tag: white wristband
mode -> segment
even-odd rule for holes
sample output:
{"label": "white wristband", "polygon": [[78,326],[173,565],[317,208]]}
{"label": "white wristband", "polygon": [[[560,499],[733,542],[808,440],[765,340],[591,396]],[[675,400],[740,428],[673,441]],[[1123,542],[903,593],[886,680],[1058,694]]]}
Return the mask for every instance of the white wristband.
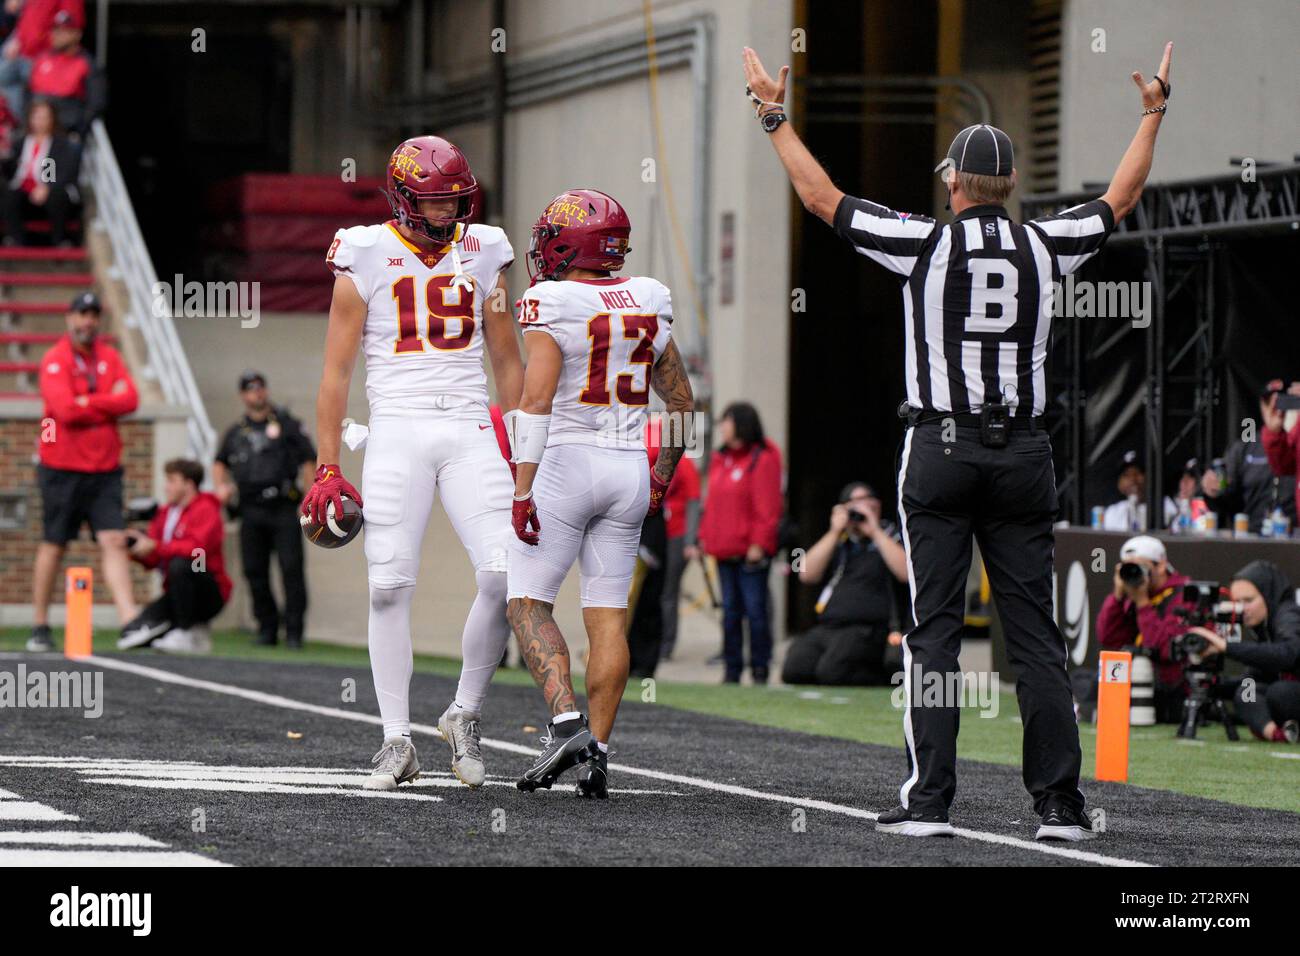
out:
{"label": "white wristband", "polygon": [[539,463],[545,450],[549,433],[550,415],[536,415],[520,411],[516,412],[511,424],[511,448],[516,463]]}

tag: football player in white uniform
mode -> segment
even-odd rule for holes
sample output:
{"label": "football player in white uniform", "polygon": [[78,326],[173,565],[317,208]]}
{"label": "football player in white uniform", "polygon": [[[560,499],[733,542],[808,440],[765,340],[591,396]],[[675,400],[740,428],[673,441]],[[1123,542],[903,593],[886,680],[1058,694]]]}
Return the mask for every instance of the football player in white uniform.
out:
{"label": "football player in white uniform", "polygon": [[[522,791],[550,787],[564,770],[582,763],[577,790],[583,797],[606,798],[608,743],[628,675],[629,655],[625,632],[628,596],[644,517],[658,509],[686,444],[666,434],[656,463],[648,468],[643,438],[651,388],[664,401],[671,420],[685,425],[694,407],[690,382],[671,336],[672,311],[669,289],[651,277],[611,277],[623,266],[630,233],[629,217],[613,198],[595,189],[574,189],[554,198],[533,228],[528,258],[534,283],[518,303],[528,359],[521,402],[509,429],[517,472],[512,521],[518,539],[511,542],[508,579],[508,615],[529,669],[545,696],[551,717],[543,751],[517,784]],[[572,685],[568,649],[552,615],[556,595],[575,558],[580,566],[582,612],[591,647],[586,674],[591,721],[579,710]]]}
{"label": "football player in white uniform", "polygon": [[463,664],[457,694],[438,722],[451,748],[455,775],[471,788],[485,780],[478,728],[484,696],[511,633],[505,611],[512,469],[501,454],[490,418],[483,354],[486,345],[503,411],[512,418],[522,388],[522,365],[502,273],[514,261],[512,248],[501,228],[469,223],[477,183],[461,150],[442,138],[424,135],[403,142],[389,158],[387,193],[395,218],[387,223],[338,230],[326,258],[335,278],[317,410],[320,457],[316,481],[302,505],[320,521],[343,492],[362,500],[337,467],[342,420],[358,347],[364,349],[370,416],[362,480],[365,495],[364,540],[370,595],[368,644],[385,738],[365,787],[386,790],[417,777],[419,766],[410,733],[409,697],[412,657],[410,614],[424,532],[437,493],[473,565],[478,589],[462,633]]}

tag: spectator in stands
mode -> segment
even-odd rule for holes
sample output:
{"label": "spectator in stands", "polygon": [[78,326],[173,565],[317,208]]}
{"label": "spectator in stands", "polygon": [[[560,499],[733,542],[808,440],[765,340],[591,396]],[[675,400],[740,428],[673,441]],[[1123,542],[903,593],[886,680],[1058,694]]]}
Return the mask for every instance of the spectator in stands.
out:
{"label": "spectator in stands", "polygon": [[699,546],[716,560],[721,584],[723,611],[725,682],[739,683],[745,664],[744,625],[749,622],[749,665],[754,683],[762,684],[768,681],[772,646],[768,583],[770,563],[777,550],[778,528],[782,512],[781,455],[776,445],[765,437],[757,409],[747,402],[736,402],[726,408],[717,427],[721,445],[711,458],[706,499],[700,524]]}
{"label": "spectator in stands", "polygon": [[34,59],[49,48],[55,19],[62,12],[66,12],[79,30],[84,23],[84,0],[23,0],[15,29],[0,49],[0,91],[15,114],[21,115],[27,107],[27,89]]}
{"label": "spectator in stands", "polygon": [[202,464],[189,459],[173,459],[164,465],[166,502],[151,521],[147,533],[128,532],[131,557],[146,567],[159,570],[163,576],[163,593],[124,628],[117,646],[120,650],[152,645],[156,649],[185,653],[203,653],[212,650],[208,623],[221,611],[232,589],[224,568],[223,545],[224,531],[220,504],[212,493],[199,491],[205,473]]}
{"label": "spectator in stands", "polygon": [[270,562],[272,551],[277,555],[285,592],[283,620],[287,646],[294,649],[302,646],[307,595],[304,571],[304,547],[297,509],[302,497],[300,480],[311,482],[317,452],[298,421],[286,408],[271,403],[265,376],[250,369],[241,375],[238,383],[246,414],[226,432],[213,465],[214,486],[218,500],[241,519],[240,544],[244,574],[248,584],[259,629],[258,645],[276,645],[282,618],[270,585]]}
{"label": "spectator in stands", "polygon": [[118,351],[99,339],[102,307],[94,294],[86,291],[73,299],[66,317],[68,334],[48,350],[40,361],[40,391],[44,406],[39,447],[38,483],[43,507],[43,537],[36,554],[33,578],[34,627],[27,649],[41,652],[53,648],[48,620],[51,591],[68,542],[78,538],[82,522],[88,522],[102,553],[103,577],[114,600],[120,624],[133,620],[139,609],[134,601],[124,531],[121,448],[117,419],[134,411],[139,403],[136,388]]}
{"label": "spectator in stands", "polygon": [[94,118],[103,112],[105,93],[103,78],[80,43],[82,34],[80,27],[68,11],[64,10],[56,14],[51,32],[49,49],[39,54],[33,61],[30,82],[30,95],[49,102],[55,110],[60,125],[79,140],[84,139]]}
{"label": "spectator in stands", "polygon": [[1170,529],[1176,532],[1195,525],[1211,510],[1200,492],[1200,487],[1203,471],[1198,460],[1194,458],[1186,462],[1180,474],[1173,499],[1168,499],[1172,506],[1166,508],[1167,519]]}
{"label": "spectator in stands", "polygon": [[[1294,474],[1274,475],[1264,443],[1257,438],[1248,442],[1239,440],[1230,445],[1222,460],[1212,463],[1202,477],[1202,488],[1210,504],[1218,514],[1220,527],[1230,528],[1236,514],[1244,513],[1248,516],[1250,533],[1259,533],[1264,518],[1280,508],[1294,528],[1296,519],[1296,482]],[[1271,396],[1283,390],[1283,383],[1278,379],[1266,384],[1260,392],[1262,410]]]}
{"label": "spectator in stands", "polygon": [[2,166],[8,181],[4,209],[6,228],[5,245],[31,245],[24,223],[28,217],[43,210],[49,222],[51,243],[56,247],[70,246],[71,242],[66,238],[66,223],[70,206],[77,197],[76,187],[80,157],[79,146],[63,135],[51,105],[37,99],[29,108],[25,136],[16,143],[12,155]]}
{"label": "spectator in stands", "polygon": [[698,534],[700,511],[700,482],[699,473],[690,456],[682,456],[664,499],[663,511],[666,536],[666,553],[662,597],[662,637],[660,649],[660,660],[670,659],[676,643],[679,618],[680,584],[688,563],[698,557],[698,550],[688,542],[694,542]]}
{"label": "spectator in stands", "polygon": [[[1116,486],[1122,499],[1104,508],[1103,529],[1110,531],[1137,531],[1148,530],[1151,526],[1148,522],[1146,498],[1146,472],[1136,451],[1130,450],[1124,454]],[[1178,512],[1173,500],[1166,496],[1163,503],[1165,525],[1169,524]]]}
{"label": "spectator in stands", "polygon": [[[1189,579],[1175,571],[1168,561],[1164,544],[1153,536],[1141,535],[1125,541],[1115,568],[1113,591],[1104,601],[1096,622],[1098,641],[1102,648],[1116,650],[1128,646],[1139,647],[1151,657],[1156,670],[1155,709],[1158,722],[1179,722],[1187,689],[1182,664],[1172,659],[1170,645],[1174,638],[1189,630],[1173,609],[1186,605],[1182,592]],[[1124,579],[1125,565],[1135,565],[1142,570],[1131,582]]]}
{"label": "spectator in stands", "polygon": [[[1288,430],[1284,430],[1286,411],[1278,407],[1280,391],[1280,386],[1261,401],[1261,411],[1265,427],[1261,437],[1273,475],[1280,477],[1288,477],[1295,483],[1297,471],[1297,463],[1300,458],[1300,416]],[[1300,513],[1300,484],[1296,484],[1293,513]],[[1300,396],[1300,382],[1294,382],[1286,391],[1287,396]],[[1295,527],[1293,517],[1291,527]]]}
{"label": "spectator in stands", "polygon": [[16,133],[19,129],[19,119],[10,109],[4,98],[0,95],[0,165],[9,159],[13,154]]}
{"label": "spectator in stands", "polygon": [[1256,640],[1229,643],[1215,631],[1198,627],[1189,630],[1204,637],[1209,644],[1204,656],[1223,653],[1227,658],[1248,665],[1250,682],[1243,681],[1235,693],[1235,711],[1259,740],[1296,743],[1300,738],[1300,614],[1294,588],[1280,567],[1268,561],[1256,560],[1234,574],[1230,587],[1232,600],[1244,604],[1243,625],[1253,631]]}
{"label": "spectator in stands", "polygon": [[784,662],[782,680],[789,684],[850,685],[887,685],[902,663],[896,649],[901,643],[896,602],[897,584],[908,582],[906,556],[895,526],[881,520],[881,501],[870,486],[861,481],[845,486],[832,510],[828,530],[805,554],[798,572],[801,583],[820,587],[816,625],[793,642]]}

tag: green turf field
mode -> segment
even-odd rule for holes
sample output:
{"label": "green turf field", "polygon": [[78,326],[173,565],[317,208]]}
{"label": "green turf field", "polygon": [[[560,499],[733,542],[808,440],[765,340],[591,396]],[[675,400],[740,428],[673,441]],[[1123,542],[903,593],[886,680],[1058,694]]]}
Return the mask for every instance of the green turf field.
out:
{"label": "green turf field", "polygon": [[[1260,743],[1241,727],[1242,741],[1228,743],[1220,727],[1203,728],[1197,742],[1177,741],[1173,726],[1161,726],[1134,729],[1130,749],[1130,783],[1247,805],[1300,812],[1300,746]],[[658,681],[652,688],[633,680],[629,685],[627,697],[681,709],[742,720],[757,724],[890,746],[902,746],[901,713],[892,706],[890,688],[812,688],[725,686]],[[996,718],[981,717],[976,709],[963,713],[958,751],[963,758],[1013,765],[1020,764],[1021,731],[1014,695],[1003,693]],[[368,666],[364,648],[312,642],[302,651],[254,647],[248,634],[227,631],[214,634],[214,656],[361,666]],[[459,661],[416,654],[415,670],[452,677],[459,673]],[[22,650],[28,632],[25,628],[0,629],[0,651]],[[1083,724],[1084,774],[1090,777],[1094,760],[1095,728]],[[495,680],[520,686],[532,683],[528,675],[517,669],[500,670]],[[96,633],[96,651],[112,651],[115,632]],[[146,662],[154,653],[140,652],[137,658]]]}

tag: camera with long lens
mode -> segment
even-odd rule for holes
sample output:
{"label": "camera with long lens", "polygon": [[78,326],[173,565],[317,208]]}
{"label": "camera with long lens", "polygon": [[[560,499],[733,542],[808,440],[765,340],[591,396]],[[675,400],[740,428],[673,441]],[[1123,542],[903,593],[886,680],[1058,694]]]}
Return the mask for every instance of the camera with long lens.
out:
{"label": "camera with long lens", "polygon": [[866,515],[861,512],[854,509],[849,509],[847,512],[847,517],[850,522],[855,523],[859,523],[866,520]]}
{"label": "camera with long lens", "polygon": [[1139,562],[1131,561],[1123,561],[1119,566],[1119,578],[1126,586],[1137,587],[1146,584],[1149,578],[1149,572],[1146,566]]}
{"label": "camera with long lens", "polygon": [[[1216,582],[1197,581],[1188,583],[1183,590],[1184,606],[1174,607],[1174,613],[1188,628],[1199,627],[1216,631],[1227,643],[1238,643],[1242,637],[1241,623],[1244,612],[1243,603],[1224,599],[1225,590]],[[1223,655],[1214,655],[1208,658],[1203,657],[1209,641],[1201,635],[1189,632],[1178,636],[1171,644],[1170,655],[1173,661],[1186,661],[1191,666],[1222,670]]]}
{"label": "camera with long lens", "polygon": [[[1198,727],[1210,720],[1223,723],[1228,740],[1237,741],[1238,734],[1226,705],[1232,694],[1232,683],[1223,679],[1224,654],[1204,655],[1210,642],[1202,635],[1188,632],[1180,635],[1170,643],[1170,659],[1184,664],[1184,674],[1189,687],[1177,736],[1194,740]],[[1175,614],[1188,628],[1197,627],[1213,630],[1229,643],[1242,641],[1243,603],[1224,599],[1226,592],[1217,582],[1196,581],[1186,584],[1183,591],[1183,605],[1173,609]]]}

